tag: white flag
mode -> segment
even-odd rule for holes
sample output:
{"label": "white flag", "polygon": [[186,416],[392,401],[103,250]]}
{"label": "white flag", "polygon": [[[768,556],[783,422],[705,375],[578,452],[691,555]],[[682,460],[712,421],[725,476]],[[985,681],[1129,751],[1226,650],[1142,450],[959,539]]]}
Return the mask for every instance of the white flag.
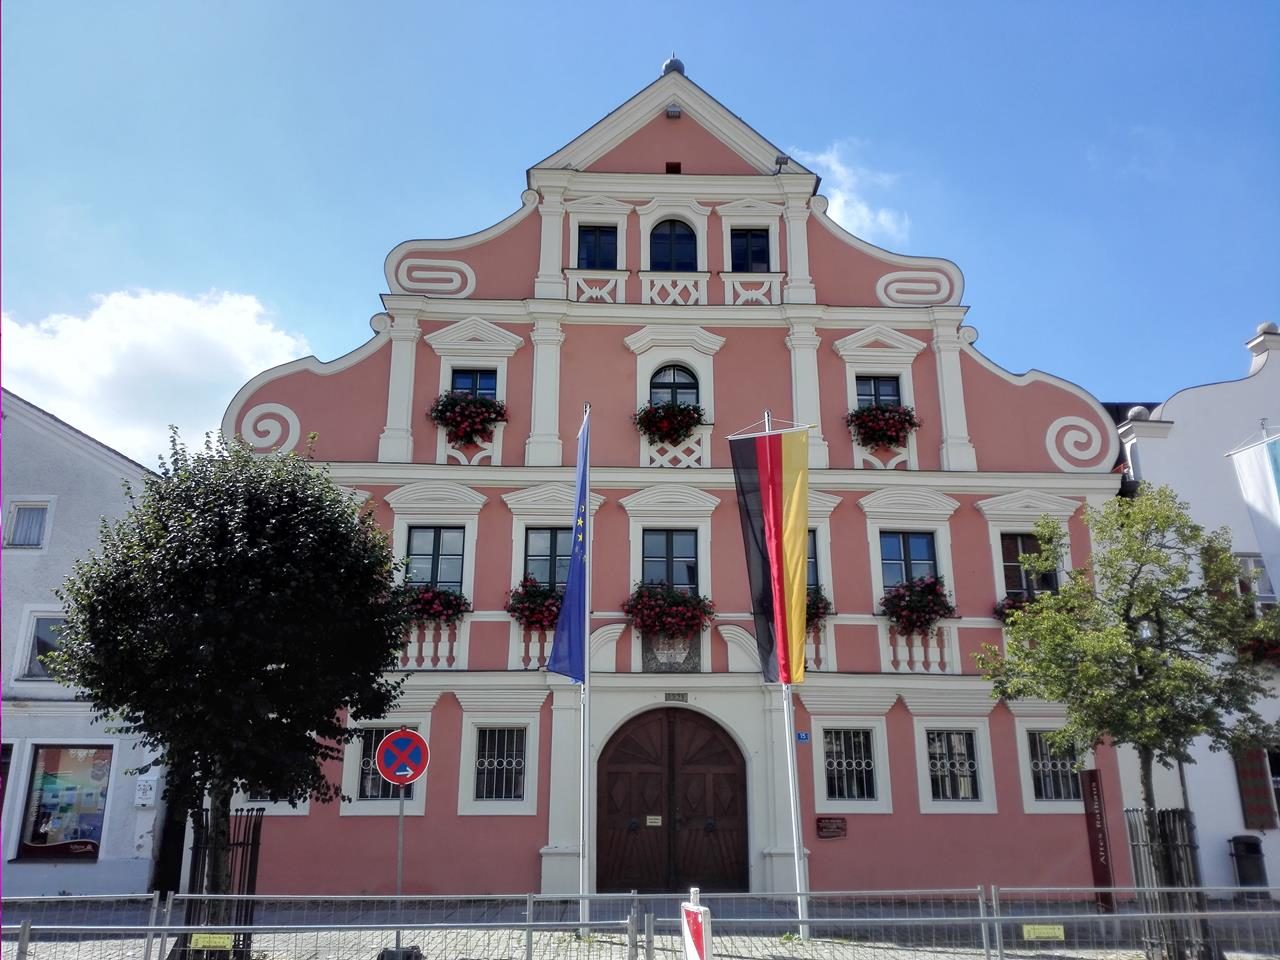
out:
{"label": "white flag", "polygon": [[1242,495],[1248,509],[1267,573],[1273,584],[1280,584],[1280,435],[1260,441],[1231,453]]}

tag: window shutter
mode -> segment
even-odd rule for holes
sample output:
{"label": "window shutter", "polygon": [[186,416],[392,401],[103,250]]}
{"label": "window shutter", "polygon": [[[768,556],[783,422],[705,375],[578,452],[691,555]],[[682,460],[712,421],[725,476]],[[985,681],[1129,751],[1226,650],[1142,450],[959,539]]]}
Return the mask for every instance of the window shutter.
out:
{"label": "window shutter", "polygon": [[1268,758],[1265,749],[1247,750],[1234,756],[1245,828],[1261,830],[1275,829],[1278,825]]}

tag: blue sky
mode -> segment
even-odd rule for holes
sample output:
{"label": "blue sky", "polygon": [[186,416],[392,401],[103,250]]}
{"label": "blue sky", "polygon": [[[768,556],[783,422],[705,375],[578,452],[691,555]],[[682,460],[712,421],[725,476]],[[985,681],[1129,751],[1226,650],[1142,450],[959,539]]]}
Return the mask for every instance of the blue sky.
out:
{"label": "blue sky", "polygon": [[214,426],[232,393],[253,372],[306,351],[328,360],[362,343],[384,287],[382,258],[400,240],[478,231],[517,208],[526,170],[649,82],[674,47],[696,81],[781,147],[811,159],[854,232],[898,251],[952,258],[963,270],[980,349],[1015,372],[1036,366],[1080,383],[1104,399],[1162,399],[1183,386],[1244,374],[1243,342],[1260,322],[1280,319],[1272,294],[1280,253],[1280,3],[1103,3],[561,4],[162,2],[51,3],[9,0],[0,7],[2,124],[4,384],[139,457],[162,446],[164,423],[177,421],[189,435]]}

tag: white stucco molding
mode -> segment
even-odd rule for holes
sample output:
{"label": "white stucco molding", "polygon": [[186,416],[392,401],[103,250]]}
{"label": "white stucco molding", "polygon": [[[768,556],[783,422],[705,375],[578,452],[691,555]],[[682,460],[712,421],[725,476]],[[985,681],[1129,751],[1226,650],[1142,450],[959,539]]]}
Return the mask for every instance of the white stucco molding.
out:
{"label": "white stucco molding", "polygon": [[719,498],[699,489],[682,485],[671,485],[664,484],[653,486],[624,498],[619,501],[633,520],[666,520],[709,519],[712,512],[721,502]]}
{"label": "white stucco molding", "polygon": [[1033,699],[1009,700],[1003,702],[1014,716],[1020,718],[1049,720],[1061,722],[1066,721],[1066,709],[1062,704],[1053,702]]}
{"label": "white stucco molding", "polygon": [[957,265],[945,259],[909,256],[894,253],[869,243],[849,233],[827,215],[828,199],[819,195],[812,198],[809,205],[814,219],[838,239],[861,252],[885,263],[910,268],[883,275],[877,284],[877,297],[884,306],[952,305],[961,303],[964,290],[963,275]]}
{"label": "white stucco molding", "polygon": [[[726,342],[724,337],[713,334],[698,326],[666,326],[648,325],[625,338],[623,342],[636,356],[636,409],[642,408],[650,401],[650,378],[661,368],[671,364],[683,366],[692,372],[698,380],[699,402],[702,407],[708,424],[715,423],[715,397],[714,356]],[[648,442],[642,435],[639,439],[642,465],[647,462]],[[709,432],[703,442],[708,445],[708,459],[710,436]]]}
{"label": "white stucco molding", "polygon": [[869,519],[880,521],[927,521],[937,523],[945,523],[960,505],[958,501],[944,494],[924,488],[891,487],[869,494],[856,502]]}
{"label": "white stucco molding", "polygon": [[473,358],[485,360],[494,357],[508,358],[524,345],[525,339],[476,315],[464,320],[456,321],[423,338],[439,356],[453,358]]}
{"label": "white stucco molding", "polygon": [[779,225],[784,209],[782,205],[749,198],[744,198],[714,207],[722,224],[723,252],[724,261],[721,268],[726,274],[732,271],[731,233],[733,229],[760,228],[769,230],[769,269],[775,273],[780,271],[780,235]]}
{"label": "white stucco molding", "polygon": [[[574,487],[569,483],[545,483],[504,494],[503,498],[512,514],[511,584],[512,588],[522,580],[525,567],[525,538],[528,527],[567,527],[572,525],[576,506]],[[589,509],[593,517],[606,498],[599,493],[591,493],[589,500]]]}
{"label": "white stucco molding", "polygon": [[851,686],[844,683],[845,677],[838,678],[842,683],[821,687],[812,682],[818,678],[812,673],[806,675],[806,681],[800,692],[801,701],[811,715],[832,715],[885,716],[900,698],[898,691],[890,687]]}
{"label": "white stucco molding", "polygon": [[475,286],[475,275],[471,268],[463,262],[429,255],[436,252],[464,250],[499,236],[517,225],[537,209],[540,198],[536,190],[528,189],[521,194],[521,207],[503,220],[479,232],[457,238],[403,241],[391,250],[384,261],[384,277],[392,294],[422,294],[433,297],[460,298],[468,296]]}
{"label": "white stucco molding", "polygon": [[728,671],[733,672],[743,672],[758,671],[760,667],[758,648],[755,636],[743,627],[733,624],[717,624],[716,628],[726,643],[728,651]]}
{"label": "white stucco molding", "polygon": [[[601,195],[596,195],[568,201],[564,205],[569,215],[569,256],[566,268],[577,269],[578,263],[580,226],[613,226],[616,230],[616,269],[624,272],[629,269],[627,254],[627,219],[635,205]],[[623,298],[619,297],[616,302],[623,302]]]}
{"label": "white stucco molding", "polygon": [[526,713],[538,711],[550,693],[547,689],[514,689],[508,686],[496,686],[488,688],[481,687],[460,689],[453,692],[466,713],[498,713],[511,712]]}
{"label": "white stucco molding", "polygon": [[423,509],[437,515],[455,517],[476,516],[488,498],[467,486],[442,480],[416,482],[389,493],[385,499],[396,514],[414,512]]}
{"label": "white stucco molding", "polygon": [[[616,645],[624,630],[628,629],[629,623],[621,622],[604,625],[592,632],[589,644],[590,669],[594,672],[616,673]],[[641,668],[639,644],[633,644],[630,667],[633,673],[639,673]]]}
{"label": "white stucco molding", "polygon": [[998,703],[991,694],[991,683],[980,679],[958,678],[944,682],[939,677],[932,677],[932,686],[923,685],[904,687],[898,691],[911,714],[917,717],[941,716],[987,717]]}
{"label": "white stucco molding", "polygon": [[1003,524],[1032,524],[1043,515],[1048,515],[1064,523],[1072,517],[1081,506],[1079,501],[1031,490],[1022,490],[977,501],[975,506],[989,522]]}

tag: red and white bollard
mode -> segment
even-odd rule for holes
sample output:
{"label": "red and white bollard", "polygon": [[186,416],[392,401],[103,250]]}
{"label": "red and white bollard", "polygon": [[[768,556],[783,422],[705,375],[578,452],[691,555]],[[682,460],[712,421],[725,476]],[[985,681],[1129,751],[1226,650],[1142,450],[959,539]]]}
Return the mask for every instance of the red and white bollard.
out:
{"label": "red and white bollard", "polygon": [[690,888],[690,901],[681,905],[681,926],[685,960],[712,960],[711,939],[711,921],[709,909],[699,905],[699,888]]}

